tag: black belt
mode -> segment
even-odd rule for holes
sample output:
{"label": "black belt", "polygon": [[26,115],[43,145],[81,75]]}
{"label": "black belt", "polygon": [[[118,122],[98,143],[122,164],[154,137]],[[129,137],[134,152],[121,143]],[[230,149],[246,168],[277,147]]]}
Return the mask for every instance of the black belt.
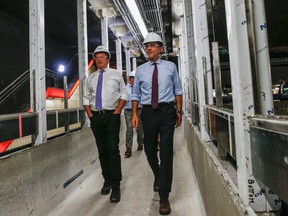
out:
{"label": "black belt", "polygon": [[107,113],[108,115],[108,113],[112,113],[116,110],[106,110],[94,111],[92,110],[90,111],[94,114],[103,114]]}
{"label": "black belt", "polygon": [[[131,111],[132,111],[132,109],[126,109],[124,110]],[[138,110],[142,108],[140,107],[138,108],[136,109]]]}
{"label": "black belt", "polygon": [[[158,103],[157,107],[154,109],[160,109],[158,108],[164,107],[170,105],[175,105],[175,102],[173,101],[171,102],[164,102]],[[153,107],[151,105],[144,105],[142,106],[146,106]]]}

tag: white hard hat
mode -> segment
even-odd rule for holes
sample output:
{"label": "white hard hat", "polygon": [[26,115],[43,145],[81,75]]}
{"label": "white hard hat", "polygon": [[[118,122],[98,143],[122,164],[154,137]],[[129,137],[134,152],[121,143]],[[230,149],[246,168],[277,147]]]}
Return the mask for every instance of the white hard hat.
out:
{"label": "white hard hat", "polygon": [[135,77],[135,70],[134,70],[130,72],[129,77]]}
{"label": "white hard hat", "polygon": [[163,44],[163,41],[161,37],[159,37],[161,36],[153,32],[149,32],[151,33],[148,33],[143,42],[143,44],[145,44],[151,42],[159,42]]}
{"label": "white hard hat", "polygon": [[107,53],[109,56],[109,60],[111,57],[111,55],[108,49],[105,47],[101,45],[99,46],[94,50],[93,55],[94,60],[95,58],[95,54],[98,53]]}

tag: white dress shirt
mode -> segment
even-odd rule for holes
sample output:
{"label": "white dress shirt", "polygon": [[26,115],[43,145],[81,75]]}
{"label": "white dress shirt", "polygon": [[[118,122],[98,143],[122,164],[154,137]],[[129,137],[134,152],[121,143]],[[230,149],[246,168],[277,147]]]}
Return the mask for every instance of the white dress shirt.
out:
{"label": "white dress shirt", "polygon": [[[105,110],[112,110],[116,109],[117,106],[120,99],[125,100],[127,101],[128,97],[127,95],[126,88],[122,75],[120,72],[114,69],[110,68],[106,68],[103,73],[102,94],[102,109]],[[89,105],[91,106],[91,110],[96,111],[95,104],[96,96],[96,92],[99,74],[100,70],[98,70],[93,73],[89,75],[89,76],[84,84],[83,99],[83,105]]]}

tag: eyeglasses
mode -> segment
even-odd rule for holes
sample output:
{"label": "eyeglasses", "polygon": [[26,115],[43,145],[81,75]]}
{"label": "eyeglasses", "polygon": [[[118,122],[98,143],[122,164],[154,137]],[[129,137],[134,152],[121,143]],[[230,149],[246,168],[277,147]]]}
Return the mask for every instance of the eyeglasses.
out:
{"label": "eyeglasses", "polygon": [[155,47],[160,47],[160,45],[156,43],[154,43],[148,44],[150,43],[144,45],[145,50],[146,49],[150,47],[152,48]]}
{"label": "eyeglasses", "polygon": [[108,57],[105,55],[95,55],[95,59],[103,59]]}

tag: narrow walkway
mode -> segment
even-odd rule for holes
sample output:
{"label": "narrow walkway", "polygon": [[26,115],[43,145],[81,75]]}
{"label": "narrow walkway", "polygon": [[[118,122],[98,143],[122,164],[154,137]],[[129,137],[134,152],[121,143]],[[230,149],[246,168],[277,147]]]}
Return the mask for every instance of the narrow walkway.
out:
{"label": "narrow walkway", "polygon": [[[118,203],[110,203],[109,199],[109,195],[105,196],[101,195],[100,192],[103,182],[98,160],[93,166],[91,171],[91,175],[74,190],[68,197],[62,198],[63,201],[56,201],[54,209],[50,202],[45,215],[62,216],[152,216],[159,215],[159,194],[154,192],[152,187],[153,183],[153,177],[145,155],[144,151],[136,151],[137,146],[134,138],[133,154],[131,158],[124,158],[125,145],[122,145],[120,149],[121,153],[123,178],[121,186],[121,201]],[[193,172],[190,157],[187,151],[186,143],[184,142],[182,128],[177,128],[175,134],[174,141],[174,174],[172,192],[170,195],[170,200],[172,211],[171,216],[189,216],[193,215],[202,216],[206,216],[202,204],[201,199]]]}

